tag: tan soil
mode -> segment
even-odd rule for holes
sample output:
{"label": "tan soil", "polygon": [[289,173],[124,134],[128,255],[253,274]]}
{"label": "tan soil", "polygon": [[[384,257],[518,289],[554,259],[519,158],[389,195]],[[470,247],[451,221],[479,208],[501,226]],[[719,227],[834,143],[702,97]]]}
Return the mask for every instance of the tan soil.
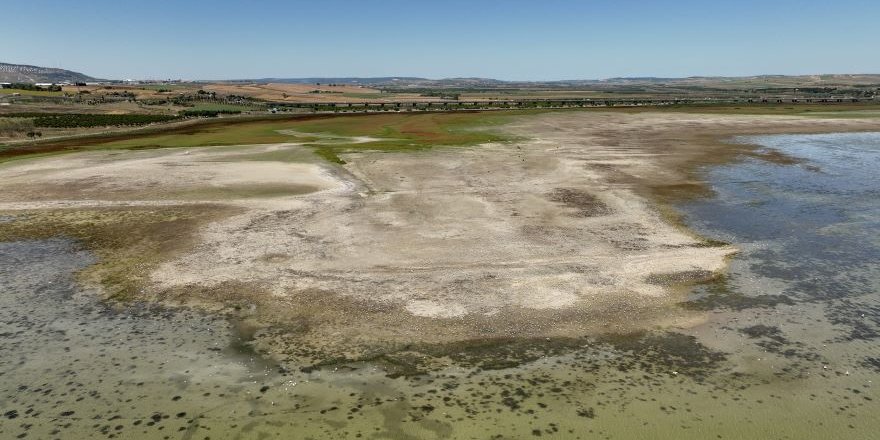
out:
{"label": "tan soil", "polygon": [[[422,96],[417,93],[383,93],[378,89],[348,85],[340,85],[332,86],[325,84],[319,86],[314,84],[288,84],[270,83],[268,84],[212,84],[203,86],[204,90],[215,92],[222,95],[239,95],[267,101],[282,101],[306,103],[339,102],[357,103],[372,102],[378,103],[385,102],[435,102],[441,100],[436,97]],[[323,93],[310,93],[317,90]]]}
{"label": "tan soil", "polygon": [[[271,83],[267,84],[212,84],[204,86],[204,89],[226,95],[230,94],[250,97],[263,100],[278,101],[286,100],[297,101],[306,100],[311,102],[334,101],[367,101],[366,99],[346,98],[341,97],[345,93],[368,94],[375,94],[376,98],[380,97],[380,91],[376,89],[347,85],[332,86],[328,85],[302,84],[290,84]],[[309,93],[317,90],[323,93]]]}

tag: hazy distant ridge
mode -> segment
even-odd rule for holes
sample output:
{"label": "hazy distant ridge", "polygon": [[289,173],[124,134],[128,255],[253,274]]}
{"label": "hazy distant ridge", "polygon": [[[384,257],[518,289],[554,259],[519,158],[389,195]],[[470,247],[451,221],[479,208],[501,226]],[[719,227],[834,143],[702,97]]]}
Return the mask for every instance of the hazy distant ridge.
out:
{"label": "hazy distant ridge", "polygon": [[29,65],[4,63],[0,62],[0,82],[39,83],[77,82],[96,81],[96,79],[81,73],[58,68],[51,68]]}
{"label": "hazy distant ridge", "polygon": [[791,87],[808,86],[835,87],[857,85],[880,85],[880,74],[825,74],[821,75],[762,75],[742,77],[722,77],[697,76],[678,78],[648,77],[620,77],[604,79],[587,79],[532,81],[514,81],[485,78],[455,78],[433,79],[417,77],[324,77],[298,78],[270,78],[231,80],[229,82],[312,84],[330,84],[361,85],[375,87],[410,88],[504,88],[537,87],[568,88],[591,86],[597,87],[639,85],[648,86],[697,86],[702,87],[738,85],[756,87],[787,86]]}
{"label": "hazy distant ridge", "polygon": [[[546,87],[557,89],[585,87],[600,89],[615,86],[658,86],[691,87],[834,87],[860,85],[880,87],[880,74],[824,74],[820,75],[762,75],[741,77],[705,76],[696,76],[680,78],[646,77],[620,77],[604,79],[586,79],[531,81],[517,81],[472,77],[433,79],[409,76],[389,77],[323,77],[285,78],[271,77],[251,79],[207,80],[202,82],[317,84],[361,85],[378,88],[447,88],[451,89],[488,88],[523,88]],[[47,82],[78,82],[101,81],[85,74],[63,69],[0,62],[0,82],[24,82],[28,83]]]}

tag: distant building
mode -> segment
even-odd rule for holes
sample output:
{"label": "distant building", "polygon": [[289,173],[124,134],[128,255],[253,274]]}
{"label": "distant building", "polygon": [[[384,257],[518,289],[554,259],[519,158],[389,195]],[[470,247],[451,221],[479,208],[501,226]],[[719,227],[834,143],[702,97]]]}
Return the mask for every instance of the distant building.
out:
{"label": "distant building", "polygon": [[6,82],[0,82],[0,89],[7,89],[12,88],[12,83]]}

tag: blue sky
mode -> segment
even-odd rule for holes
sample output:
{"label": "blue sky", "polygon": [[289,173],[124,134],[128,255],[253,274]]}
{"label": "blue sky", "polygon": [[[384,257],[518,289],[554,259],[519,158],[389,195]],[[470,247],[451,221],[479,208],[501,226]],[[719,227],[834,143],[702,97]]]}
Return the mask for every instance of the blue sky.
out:
{"label": "blue sky", "polygon": [[797,1],[751,0],[728,1],[596,0],[345,1],[246,1],[214,0],[88,1],[4,0],[0,12],[0,61],[62,67],[105,78],[162,78],[207,79],[339,76],[419,76],[432,78],[474,76],[514,80],[587,79],[626,76],[665,76],[842,73],[880,73],[880,0]]}

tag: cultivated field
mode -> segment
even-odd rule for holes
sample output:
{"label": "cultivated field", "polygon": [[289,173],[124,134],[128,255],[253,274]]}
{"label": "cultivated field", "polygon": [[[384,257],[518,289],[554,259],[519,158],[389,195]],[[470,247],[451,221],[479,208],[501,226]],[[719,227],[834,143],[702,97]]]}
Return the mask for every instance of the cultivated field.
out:
{"label": "cultivated field", "polygon": [[[333,113],[384,113],[440,111],[511,110],[586,107],[607,109],[625,107],[637,110],[641,107],[661,108],[665,110],[704,113],[799,114],[819,112],[837,115],[843,110],[852,110],[868,115],[878,108],[877,76],[869,75],[824,75],[826,76],[656,79],[649,78],[615,79],[604,81],[507,82],[470,78],[441,80],[407,79],[386,79],[361,85],[352,80],[317,80],[313,83],[235,82],[112,83],[85,85],[67,85],[52,91],[20,84],[0,90],[0,118],[31,118],[39,114],[139,114],[175,116],[181,118],[241,117],[245,119],[279,113],[289,115]],[[51,139],[128,131],[131,127],[106,120],[108,125],[55,127],[35,124],[34,130],[0,130],[0,144],[46,143]],[[14,121],[1,124],[23,126]]]}
{"label": "cultivated field", "polygon": [[[269,101],[303,101],[308,102],[339,101],[343,100],[364,101],[380,97],[381,90],[351,85],[305,84],[283,84],[279,83],[257,84],[232,84],[220,83],[218,84],[209,84],[204,87],[205,90],[227,95],[239,95]],[[350,94],[355,94],[357,98],[351,99]]]}

